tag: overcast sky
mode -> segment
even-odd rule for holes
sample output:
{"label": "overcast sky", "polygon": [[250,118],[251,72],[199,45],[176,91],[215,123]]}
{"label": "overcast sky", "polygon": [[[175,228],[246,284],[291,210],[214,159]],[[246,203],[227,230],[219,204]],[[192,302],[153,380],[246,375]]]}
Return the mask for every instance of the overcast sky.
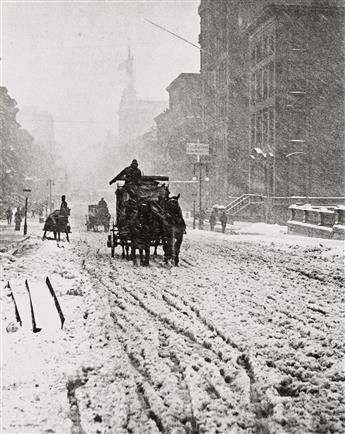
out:
{"label": "overcast sky", "polygon": [[121,95],[123,82],[117,65],[127,57],[127,46],[130,39],[135,62],[137,92],[140,97],[151,99],[167,99],[166,87],[180,72],[199,72],[199,50],[144,22],[144,17],[166,27],[197,44],[199,30],[198,1],[135,1],[127,0],[122,1],[97,1],[91,2],[65,1],[28,1],[22,2],[6,1],[0,2],[2,6],[2,39],[1,84],[7,87],[11,96],[17,100],[19,106],[32,105],[41,110],[50,112],[55,118],[56,139],[65,149],[71,146],[81,149],[101,140],[107,130],[117,133],[117,111]]}

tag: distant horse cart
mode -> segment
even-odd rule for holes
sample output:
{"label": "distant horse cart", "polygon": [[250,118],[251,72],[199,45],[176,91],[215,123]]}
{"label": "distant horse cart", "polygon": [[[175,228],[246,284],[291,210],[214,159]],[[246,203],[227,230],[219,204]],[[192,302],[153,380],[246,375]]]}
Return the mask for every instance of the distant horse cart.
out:
{"label": "distant horse cart", "polygon": [[99,231],[103,227],[105,232],[109,232],[110,222],[111,217],[108,208],[103,207],[99,205],[88,205],[88,214],[86,217],[86,225],[87,231]]}
{"label": "distant horse cart", "polygon": [[158,245],[163,247],[165,262],[174,261],[176,266],[179,261],[179,252],[185,230],[185,225],[178,202],[178,197],[169,197],[168,182],[170,178],[163,176],[143,176],[138,184],[119,186],[116,191],[116,220],[109,232],[107,245],[111,250],[111,256],[115,257],[115,248],[121,245],[123,258],[130,259],[136,264],[136,251],[139,250],[140,260],[141,265],[145,266],[149,265],[150,255],[150,248],[154,246],[154,254],[157,254]]}
{"label": "distant horse cart", "polygon": [[[68,220],[68,216],[61,214],[59,210],[54,210],[46,219],[43,229],[44,233],[42,239],[52,239],[60,241],[61,232],[66,234],[66,239],[69,243],[69,234],[71,233],[71,229]],[[47,237],[47,232],[53,233],[54,238]]]}

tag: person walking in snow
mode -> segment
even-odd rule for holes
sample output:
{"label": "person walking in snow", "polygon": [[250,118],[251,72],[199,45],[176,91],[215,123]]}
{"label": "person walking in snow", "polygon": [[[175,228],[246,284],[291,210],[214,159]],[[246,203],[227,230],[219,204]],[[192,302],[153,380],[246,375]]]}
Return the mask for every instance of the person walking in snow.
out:
{"label": "person walking in snow", "polygon": [[216,214],[214,210],[212,210],[212,211],[209,218],[209,222],[211,231],[214,231],[214,228],[216,224]]}
{"label": "person walking in snow", "polygon": [[10,225],[12,221],[13,213],[12,209],[9,207],[6,212],[6,216],[8,224]]}
{"label": "person walking in snow", "polygon": [[20,208],[18,207],[16,212],[15,215],[14,222],[15,220],[15,231],[20,231],[21,221],[22,223],[22,217]]}
{"label": "person walking in snow", "polygon": [[225,233],[227,221],[228,219],[225,211],[223,211],[220,217],[220,220],[222,228],[222,233]]}

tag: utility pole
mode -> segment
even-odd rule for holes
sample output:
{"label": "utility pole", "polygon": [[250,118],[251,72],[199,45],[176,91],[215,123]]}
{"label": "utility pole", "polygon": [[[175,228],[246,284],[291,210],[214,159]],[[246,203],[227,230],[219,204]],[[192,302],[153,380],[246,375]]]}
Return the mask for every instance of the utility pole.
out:
{"label": "utility pole", "polygon": [[196,194],[197,193],[193,194],[193,229],[197,228],[196,227],[196,215],[195,217],[196,209]]}

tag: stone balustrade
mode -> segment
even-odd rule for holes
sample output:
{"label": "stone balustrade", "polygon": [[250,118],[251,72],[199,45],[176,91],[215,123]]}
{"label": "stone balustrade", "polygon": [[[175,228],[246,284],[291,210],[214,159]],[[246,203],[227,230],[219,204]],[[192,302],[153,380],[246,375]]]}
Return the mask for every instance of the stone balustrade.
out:
{"label": "stone balustrade", "polygon": [[327,207],[323,206],[316,206],[308,204],[303,205],[292,205],[289,207],[290,215],[290,219],[288,222],[288,232],[291,233],[300,234],[309,236],[325,238],[344,239],[345,237],[345,206],[331,206]]}
{"label": "stone balustrade", "polygon": [[333,227],[334,235],[333,233],[333,238],[338,239],[345,239],[345,207],[343,204],[342,206],[338,206],[334,208],[335,218],[335,223]]}

